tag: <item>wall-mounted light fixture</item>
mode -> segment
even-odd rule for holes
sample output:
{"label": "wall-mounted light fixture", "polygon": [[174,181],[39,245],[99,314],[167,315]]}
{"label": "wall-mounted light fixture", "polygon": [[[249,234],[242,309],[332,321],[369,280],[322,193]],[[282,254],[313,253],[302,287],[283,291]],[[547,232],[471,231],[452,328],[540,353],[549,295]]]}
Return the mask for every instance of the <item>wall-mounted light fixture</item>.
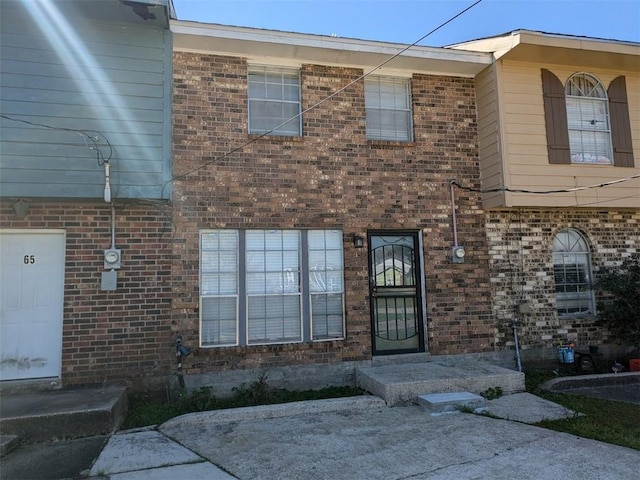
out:
{"label": "wall-mounted light fixture", "polygon": [[364,244],[364,238],[356,234],[354,234],[353,239],[353,243],[355,248],[363,248]]}

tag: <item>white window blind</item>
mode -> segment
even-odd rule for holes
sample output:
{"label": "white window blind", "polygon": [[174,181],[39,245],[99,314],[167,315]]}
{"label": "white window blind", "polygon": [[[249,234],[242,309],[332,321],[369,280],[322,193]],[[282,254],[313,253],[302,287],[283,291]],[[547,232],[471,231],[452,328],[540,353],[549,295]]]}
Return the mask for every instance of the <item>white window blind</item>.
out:
{"label": "white window blind", "polygon": [[567,229],[559,232],[554,239],[553,248],[554,277],[556,288],[556,307],[559,315],[594,314],[594,299],[592,285],[590,251],[588,244],[580,233],[572,229]]}
{"label": "white window blind", "polygon": [[201,346],[218,346],[263,344],[329,340],[344,338],[344,277],[342,232],[337,230],[210,230],[201,232]]}
{"label": "white window blind", "polygon": [[248,76],[248,89],[249,133],[256,134],[261,134],[274,130],[270,135],[301,136],[301,119],[299,115],[301,111],[300,92],[300,78],[298,70],[269,67],[250,66]]}
{"label": "white window blind", "polygon": [[365,79],[366,134],[368,139],[406,141],[412,141],[412,116],[410,92],[410,83],[408,79],[370,76]]}
{"label": "white window blind", "polygon": [[343,265],[342,232],[334,231],[313,230],[308,233],[309,255],[309,272],[311,300],[312,326],[312,336],[314,340],[341,337],[343,330],[343,295],[344,291],[343,280],[344,276]]}
{"label": "white window blind", "polygon": [[217,230],[201,234],[201,270],[200,277],[201,299],[200,305],[201,319],[201,345],[205,346],[224,345],[235,345],[237,340],[237,326],[236,322],[238,298],[238,232],[233,230]]}
{"label": "white window blind", "polygon": [[248,309],[248,343],[264,343],[302,340],[300,297],[300,231],[273,231],[257,230],[246,232],[246,277]]}
{"label": "white window blind", "polygon": [[571,162],[580,163],[612,164],[612,158],[611,137],[607,95],[605,89],[597,79],[585,73],[572,76],[567,82],[565,88]]}

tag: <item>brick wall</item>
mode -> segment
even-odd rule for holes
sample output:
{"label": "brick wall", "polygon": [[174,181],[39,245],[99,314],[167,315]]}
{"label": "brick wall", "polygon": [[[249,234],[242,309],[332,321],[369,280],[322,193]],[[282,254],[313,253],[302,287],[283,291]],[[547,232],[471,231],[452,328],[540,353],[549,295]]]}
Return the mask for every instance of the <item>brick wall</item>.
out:
{"label": "brick wall", "polygon": [[[473,79],[415,75],[412,80],[415,142],[408,143],[366,141],[363,83],[361,81],[304,115],[302,138],[276,137],[258,138],[247,134],[247,65],[245,59],[180,52],[174,54],[174,173],[179,177],[174,184],[174,218],[176,233],[173,243],[173,329],[183,334],[186,345],[198,346],[199,316],[198,312],[199,230],[205,228],[340,228],[344,233],[346,340],[310,344],[197,349],[184,365],[189,373],[291,364],[329,363],[368,359],[371,355],[371,334],[368,284],[367,249],[355,249],[350,239],[355,232],[366,238],[367,229],[401,229],[421,231],[424,245],[428,348],[434,354],[492,351],[495,333],[492,315],[484,218],[477,194],[457,191],[459,239],[469,252],[466,264],[450,264],[449,253],[453,241],[449,185],[451,178],[478,187],[479,169],[477,154],[476,114]],[[361,70],[303,64],[301,71],[302,109],[309,107],[362,74]],[[233,154],[227,153],[253,139],[251,143]]]}
{"label": "brick wall", "polygon": [[524,210],[488,212],[487,229],[494,301],[494,311],[497,321],[496,344],[498,348],[511,347],[514,342],[510,325],[514,315],[514,307],[526,301],[531,307],[531,314],[518,315],[520,323],[519,340],[523,349],[550,347],[567,339],[568,334],[577,335],[578,346],[597,345],[610,342],[609,334],[593,317],[581,318],[559,318],[555,308],[555,286],[552,254],[554,237],[560,229],[573,228],[581,232],[590,244],[594,273],[597,277],[598,266],[612,265],[632,253],[640,251],[640,211],[594,209]]}
{"label": "brick wall", "polygon": [[64,385],[115,382],[125,383],[137,389],[163,387],[175,363],[170,324],[170,309],[171,295],[170,272],[171,220],[162,207],[127,204],[116,204],[116,247],[122,250],[122,267],[118,272],[118,287],[116,291],[101,291],[101,274],[104,270],[103,250],[111,246],[111,208],[103,203],[59,203],[32,201],[25,220],[16,219],[11,202],[0,203],[0,227],[4,229],[65,229],[66,235],[62,361],[62,381]]}

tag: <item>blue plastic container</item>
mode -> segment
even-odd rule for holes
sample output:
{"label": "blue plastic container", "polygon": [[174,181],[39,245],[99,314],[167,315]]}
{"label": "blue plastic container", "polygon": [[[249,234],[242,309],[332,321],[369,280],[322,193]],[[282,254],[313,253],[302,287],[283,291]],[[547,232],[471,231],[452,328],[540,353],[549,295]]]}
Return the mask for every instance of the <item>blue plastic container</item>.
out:
{"label": "blue plastic container", "polygon": [[567,346],[563,347],[559,347],[557,348],[558,360],[562,363],[573,363],[574,361],[574,352],[572,348]]}

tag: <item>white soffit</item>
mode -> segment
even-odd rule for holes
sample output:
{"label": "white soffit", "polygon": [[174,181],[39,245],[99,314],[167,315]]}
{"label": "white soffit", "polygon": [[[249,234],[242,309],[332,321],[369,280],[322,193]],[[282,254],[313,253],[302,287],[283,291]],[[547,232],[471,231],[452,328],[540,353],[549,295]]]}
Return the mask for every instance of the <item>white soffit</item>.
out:
{"label": "white soffit", "polygon": [[[313,64],[357,68],[366,70],[377,66],[402,50],[407,45],[400,44],[285,32],[182,21],[171,21],[174,51],[182,51],[243,57],[254,63],[279,63],[285,65]],[[467,77],[473,77],[492,63],[492,54],[483,52],[474,52],[441,48],[416,46],[410,48],[383,66],[388,71],[437,74]]]}

